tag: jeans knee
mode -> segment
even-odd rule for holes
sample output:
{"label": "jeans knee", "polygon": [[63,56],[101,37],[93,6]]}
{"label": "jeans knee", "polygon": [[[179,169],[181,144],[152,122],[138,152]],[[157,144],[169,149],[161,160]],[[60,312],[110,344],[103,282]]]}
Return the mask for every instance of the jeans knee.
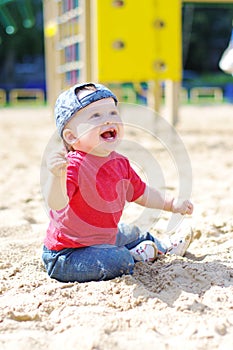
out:
{"label": "jeans knee", "polygon": [[101,270],[102,276],[101,280],[113,279],[111,278],[119,277],[123,275],[126,275],[133,274],[134,264],[134,260],[129,251],[129,250],[124,247],[120,248],[117,248],[111,255],[110,254],[108,259],[106,259],[100,263]]}

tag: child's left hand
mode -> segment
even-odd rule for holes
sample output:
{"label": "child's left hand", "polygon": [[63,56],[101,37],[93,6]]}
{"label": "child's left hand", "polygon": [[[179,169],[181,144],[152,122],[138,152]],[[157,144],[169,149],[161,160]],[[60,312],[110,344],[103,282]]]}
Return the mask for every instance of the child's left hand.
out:
{"label": "child's left hand", "polygon": [[182,215],[191,215],[193,212],[193,205],[189,200],[181,201],[176,201],[174,200],[172,204],[172,210],[170,210],[174,213],[180,213]]}

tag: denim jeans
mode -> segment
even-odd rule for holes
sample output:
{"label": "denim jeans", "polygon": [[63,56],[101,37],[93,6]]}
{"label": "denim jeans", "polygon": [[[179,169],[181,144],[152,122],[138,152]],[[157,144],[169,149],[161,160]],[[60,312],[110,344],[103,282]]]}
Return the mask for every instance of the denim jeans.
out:
{"label": "denim jeans", "polygon": [[130,226],[120,223],[115,245],[104,244],[80,248],[69,248],[58,251],[47,249],[44,245],[42,257],[45,267],[50,277],[62,282],[83,282],[107,280],[127,274],[133,274],[133,271],[135,262],[129,250],[133,248],[143,241],[148,240],[154,241],[160,252],[166,252],[166,249],[163,247],[161,242],[155,238],[148,232],[142,233],[137,226]]}

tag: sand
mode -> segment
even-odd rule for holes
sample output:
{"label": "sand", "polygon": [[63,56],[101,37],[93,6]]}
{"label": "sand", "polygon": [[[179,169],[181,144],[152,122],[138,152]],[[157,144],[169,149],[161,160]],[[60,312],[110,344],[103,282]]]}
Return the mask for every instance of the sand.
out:
{"label": "sand", "polygon": [[[233,178],[232,174],[233,124],[233,105],[210,106],[181,106],[180,119],[177,130],[189,154],[193,174],[192,199],[195,205],[195,210],[190,221],[193,227],[194,239],[185,257],[165,256],[151,264],[141,263],[136,264],[134,275],[103,282],[77,283],[60,283],[48,277],[41,262],[41,250],[48,221],[40,186],[40,170],[42,156],[47,143],[54,131],[54,125],[48,107],[0,109],[0,150],[1,154],[0,191],[0,272],[1,276],[0,291],[0,348],[17,350],[38,349],[124,350],[179,349],[229,350],[233,348],[233,227],[232,210]],[[167,153],[148,139],[146,148],[156,153],[167,174],[166,185],[175,194],[177,181],[166,165]],[[169,218],[166,214],[162,214],[154,231],[161,237],[165,234],[162,228]],[[127,217],[137,215],[136,209],[129,207]]]}

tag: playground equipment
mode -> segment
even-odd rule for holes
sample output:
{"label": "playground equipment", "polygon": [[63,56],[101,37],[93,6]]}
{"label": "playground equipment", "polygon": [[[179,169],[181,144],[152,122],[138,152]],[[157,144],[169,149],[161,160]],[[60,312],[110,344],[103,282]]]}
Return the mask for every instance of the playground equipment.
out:
{"label": "playground equipment", "polygon": [[4,106],[6,103],[6,94],[5,90],[1,89],[0,90],[0,106]]}
{"label": "playground equipment", "polygon": [[223,100],[223,92],[221,88],[213,87],[195,87],[190,90],[190,97],[192,102],[198,102],[203,98],[208,99],[206,98],[214,99],[215,102],[222,102]]}
{"label": "playground equipment", "polygon": [[[148,0],[144,2],[140,0],[44,0],[45,37],[48,101],[53,105],[57,96],[61,91],[78,82],[85,81],[97,81],[111,86],[112,89],[119,89],[119,85],[123,83],[133,83],[136,90],[141,82],[146,82],[148,86],[147,100],[150,106],[159,111],[161,96],[161,82],[163,82],[165,99],[168,120],[173,124],[177,122],[180,93],[180,84],[182,72],[181,51],[181,12],[182,0]],[[198,0],[198,2],[220,2],[204,0]],[[233,0],[224,0],[224,2],[233,2]]]}
{"label": "playground equipment", "polygon": [[178,88],[181,76],[181,0],[175,0],[147,0],[146,4],[140,0],[80,0],[66,1],[44,0],[44,7],[46,60],[48,95],[49,102],[54,103],[56,96],[63,90],[71,85],[81,81],[97,81],[107,84],[117,85],[123,83],[132,82],[136,84],[142,82],[149,82],[149,96],[149,100],[154,102],[154,108],[159,109],[160,82],[168,80],[168,93],[171,97],[173,114],[177,114],[176,100],[173,96],[178,93]]}
{"label": "playground equipment", "polygon": [[14,89],[10,90],[9,95],[9,103],[12,105],[16,105],[27,102],[27,104],[31,102],[32,104],[38,103],[40,104],[44,102],[45,98],[44,97],[44,91],[41,89],[27,89],[23,88],[25,89]]}

